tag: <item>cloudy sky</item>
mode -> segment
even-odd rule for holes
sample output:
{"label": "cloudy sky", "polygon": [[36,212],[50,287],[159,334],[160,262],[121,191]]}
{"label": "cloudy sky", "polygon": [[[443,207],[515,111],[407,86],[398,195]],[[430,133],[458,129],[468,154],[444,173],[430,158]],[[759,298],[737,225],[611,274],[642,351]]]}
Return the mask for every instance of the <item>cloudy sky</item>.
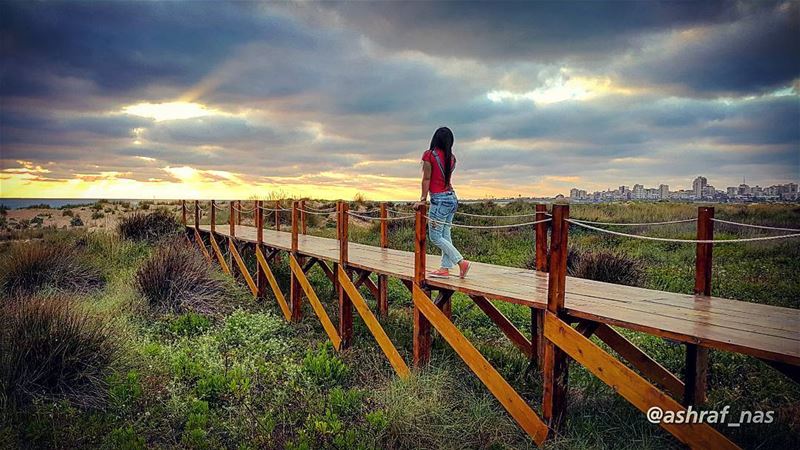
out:
{"label": "cloudy sky", "polygon": [[738,184],[745,175],[749,184],[766,185],[800,180],[800,1],[613,2],[415,3],[19,2],[0,2],[0,187],[3,197],[243,198],[275,192],[331,198],[350,198],[359,191],[374,199],[413,199],[418,195],[419,159],[436,127],[446,124],[454,130],[459,165],[453,181],[461,197],[542,196],[568,192],[570,186],[593,190],[637,183],[685,188],[700,174],[718,188]]}

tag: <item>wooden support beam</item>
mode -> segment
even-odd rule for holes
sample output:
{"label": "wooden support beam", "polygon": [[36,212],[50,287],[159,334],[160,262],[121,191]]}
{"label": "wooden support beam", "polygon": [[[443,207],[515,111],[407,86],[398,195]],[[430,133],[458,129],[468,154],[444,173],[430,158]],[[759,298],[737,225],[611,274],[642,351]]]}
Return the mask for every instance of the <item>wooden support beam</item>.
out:
{"label": "wooden support beam", "polygon": [[274,215],[275,229],[276,231],[280,231],[280,216],[281,204],[280,200],[275,200],[274,211]]}
{"label": "wooden support beam", "polygon": [[[657,406],[663,411],[685,411],[684,407],[654,386],[571,327],[548,310],[545,317],[545,335],[549,342],[557,346],[620,394],[639,410],[646,413],[650,408]],[[723,449],[737,449],[738,447],[708,424],[677,424],[661,422],[660,426],[672,434],[680,441],[692,448]]]}
{"label": "wooden support beam", "polygon": [[[684,396],[683,401],[684,405],[702,405],[707,401],[708,349],[694,344],[686,344],[686,375]],[[712,289],[712,259],[713,243],[697,243],[696,248],[695,294],[710,296]],[[696,239],[701,240],[713,240],[714,225],[712,220],[714,216],[714,207],[698,207],[698,213]]]}
{"label": "wooden support beam", "polygon": [[318,259],[317,264],[322,270],[325,274],[332,283],[336,284],[336,278],[333,271],[327,264],[324,260]]}
{"label": "wooden support beam", "polygon": [[410,293],[413,293],[413,282],[409,280],[404,279],[400,279],[401,283],[407,288]]}
{"label": "wooden support beam", "polygon": [[427,293],[415,285],[412,297],[415,307],[431,323],[454,350],[509,413],[512,417],[537,445],[541,445],[547,437],[548,431],[547,427],[526,402],[455,326],[433,303]]}
{"label": "wooden support beam", "polygon": [[313,290],[299,263],[292,253],[290,256],[290,269],[297,279],[312,307],[319,319],[325,331],[336,349],[339,350],[341,347],[342,340],[338,334],[335,326],[325,311],[322,304]]}
{"label": "wooden support beam", "polygon": [[216,240],[216,237],[214,233],[209,233],[209,239],[218,261],[224,273],[229,274],[227,275],[232,275],[231,271],[226,262],[223,254]]}
{"label": "wooden support beam", "polygon": [[410,370],[382,327],[370,310],[366,302],[360,294],[355,285],[351,282],[350,277],[340,266],[338,272],[338,278],[341,285],[348,295],[365,324],[375,338],[381,349],[398,375],[402,378],[406,378],[410,374]]}
{"label": "wooden support beam", "polygon": [[452,296],[455,291],[444,289],[439,289],[437,297],[434,301],[435,305],[442,311],[449,320],[452,320]]}
{"label": "wooden support beam", "polygon": [[200,248],[202,253],[208,262],[211,263],[212,259],[210,253],[209,253],[201,236],[196,227],[194,230],[194,237],[197,244]]}
{"label": "wooden support beam", "polygon": [[[531,361],[539,367],[543,367],[544,344],[543,329],[543,310],[535,308],[531,308],[531,347],[533,351],[531,357]],[[548,268],[548,258],[547,254],[548,240],[548,229],[549,227],[547,221],[535,224],[535,267],[538,272],[547,272]],[[547,219],[547,206],[544,204],[535,204],[535,221],[541,221]]]}
{"label": "wooden support beam", "polygon": [[309,273],[307,272],[313,268],[313,266],[318,262],[317,258],[312,257],[308,257],[305,262],[302,269],[305,274]]}
{"label": "wooden support beam", "polygon": [[[256,238],[255,251],[257,256],[262,252],[263,240],[263,228],[264,218],[262,205],[262,201],[257,200],[254,204],[254,220],[256,228]],[[258,289],[258,298],[265,298],[268,282],[267,278],[263,270],[258,270],[258,264],[257,262],[256,278],[256,282]]]}
{"label": "wooden support beam", "polygon": [[370,272],[366,271],[357,271],[359,272],[359,276],[358,277],[354,283],[355,287],[358,288],[369,278]]}
{"label": "wooden support beam", "polygon": [[[377,297],[376,295],[378,314],[385,318],[388,314],[389,305],[388,302],[388,276],[383,274],[378,274],[377,283]],[[380,226],[380,232],[381,238],[380,240],[381,248],[388,248],[389,244],[388,231],[388,209],[386,203],[380,203],[380,217],[381,221]]]}
{"label": "wooden support beam", "polygon": [[275,297],[284,316],[287,321],[291,321],[291,311],[272,271],[262,251],[260,246],[256,246],[256,257],[258,265],[265,276],[266,277]]}
{"label": "wooden support beam", "polygon": [[195,215],[194,221],[194,225],[196,230],[199,229],[200,221],[200,212],[199,201],[195,200],[194,203],[194,210],[195,208],[194,217]]}
{"label": "wooden support beam", "polygon": [[[353,305],[351,300],[338,277],[336,285],[338,293],[339,319],[339,331],[342,341],[342,348],[347,348],[350,346],[353,334]],[[337,204],[337,227],[339,242],[339,259],[337,273],[344,270],[348,277],[351,276],[347,273],[349,238],[349,217],[348,213],[349,207],[348,203],[340,200]]]}
{"label": "wooden support beam", "polygon": [[588,320],[582,320],[584,321],[579,321],[575,329],[584,336],[590,338],[595,332],[600,325],[600,323]]}
{"label": "wooden support beam", "polygon": [[517,348],[530,358],[532,354],[532,343],[524,335],[520,330],[515,327],[511,321],[484,296],[474,295],[469,296],[475,303],[501,330]]}
{"label": "wooden support beam", "polygon": [[796,383],[800,384],[800,366],[797,366],[785,363],[769,360],[761,359],[761,360],[780,372]]}
{"label": "wooden support beam", "polygon": [[254,296],[258,296],[258,289],[245,264],[243,260],[237,250],[233,242],[233,240],[229,240],[229,251],[236,263],[249,288]]}
{"label": "wooden support beam", "polygon": [[[233,244],[235,237],[235,201],[229,201],[229,233],[228,240],[229,244]],[[233,268],[233,257],[232,252],[229,251],[228,256],[228,263],[229,267]],[[232,272],[232,276],[236,277],[236,274]]]}
{"label": "wooden support beam", "polygon": [[306,205],[306,201],[301,199],[300,203],[300,207],[301,211],[300,210],[301,231],[300,229],[301,234],[306,235],[307,233],[307,222]]}
{"label": "wooden support beam", "polygon": [[235,224],[237,225],[241,225],[241,217],[242,213],[241,204],[241,200],[237,200],[236,203],[237,211],[236,216],[236,220]]}
{"label": "wooden support beam", "polygon": [[[426,289],[426,259],[427,255],[426,242],[427,222],[426,218],[427,212],[427,205],[423,204],[418,207],[416,211],[415,224],[415,242],[414,251],[415,255],[414,272],[412,291],[416,288],[422,290]],[[413,363],[414,367],[420,367],[426,365],[430,359],[431,343],[432,338],[431,331],[431,325],[427,317],[422,313],[415,300],[413,315]],[[424,291],[426,298],[429,297],[429,291]]]}
{"label": "wooden support beam", "polygon": [[[302,317],[302,297],[301,292],[302,288],[299,278],[294,270],[290,271],[290,302],[293,322],[299,322]],[[294,201],[292,204],[291,215],[291,261],[302,263],[298,250],[299,215],[298,202]]]}
{"label": "wooden support beam", "polygon": [[637,369],[647,378],[661,386],[677,400],[680,401],[684,395],[684,384],[680,379],[654,360],[617,331],[606,324],[593,323],[597,324],[594,334],[596,336],[613,350]]}
{"label": "wooden support beam", "polygon": [[211,199],[210,204],[210,229],[212,236],[216,231],[216,214],[215,201]]}
{"label": "wooden support beam", "polygon": [[[567,400],[568,378],[568,362],[566,356],[562,350],[547,339],[545,343],[545,349],[543,365],[543,404],[542,409],[544,418],[552,429],[559,430],[564,419]],[[558,204],[553,206],[552,234],[550,246],[547,311],[559,317],[565,317],[564,304],[565,292],[568,237],[568,229],[569,205]]]}
{"label": "wooden support beam", "polygon": [[181,200],[181,222],[184,227],[187,225],[187,211],[186,202],[185,200]]}

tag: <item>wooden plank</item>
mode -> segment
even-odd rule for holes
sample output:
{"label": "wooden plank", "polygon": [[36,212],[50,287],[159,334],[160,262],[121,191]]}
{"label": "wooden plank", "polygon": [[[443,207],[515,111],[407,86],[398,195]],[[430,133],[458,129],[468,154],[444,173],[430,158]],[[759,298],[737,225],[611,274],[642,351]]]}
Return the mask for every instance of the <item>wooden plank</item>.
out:
{"label": "wooden plank", "polygon": [[[561,320],[548,311],[545,315],[545,335],[548,340],[556,345],[621,395],[640,411],[646,412],[653,406],[659,407],[664,411],[686,411],[683,406],[656,388],[640,376]],[[660,425],[682,442],[692,448],[725,449],[734,449],[739,448],[713,428],[706,424],[673,424],[661,423]]]}
{"label": "wooden plank", "polygon": [[194,234],[195,240],[197,244],[200,248],[207,261],[210,263],[212,262],[212,259],[202,239],[202,238],[196,228],[194,230]]}
{"label": "wooden plank", "polygon": [[340,349],[341,339],[334,325],[325,311],[324,307],[313,290],[294,255],[290,254],[289,257],[291,270],[296,276],[312,307],[319,319],[326,333],[337,350]]}
{"label": "wooden plank", "polygon": [[627,361],[629,362],[649,379],[663,387],[667,391],[676,399],[682,399],[684,394],[684,383],[677,377],[649,356],[618,332],[606,324],[599,324],[594,334]]}
{"label": "wooden plank", "polygon": [[218,261],[223,271],[228,275],[232,275],[230,270],[220,249],[216,241],[214,233],[209,235],[211,245],[214,251]]}
{"label": "wooden plank", "polygon": [[291,311],[282,293],[275,277],[269,266],[265,257],[260,247],[256,247],[256,253],[257,263],[266,277],[282,312],[283,312],[284,316],[287,321],[291,321]]}
{"label": "wooden plank", "polygon": [[517,348],[530,358],[533,354],[531,342],[524,335],[520,330],[516,328],[510,320],[486,298],[482,296],[469,296],[480,308],[501,330],[509,339],[512,343]]}
{"label": "wooden plank", "polygon": [[392,366],[401,378],[405,378],[410,374],[410,370],[382,327],[370,310],[366,302],[360,294],[344,270],[339,265],[338,276],[339,282],[348,295],[365,324],[375,338],[377,342]]}
{"label": "wooden plank", "polygon": [[548,428],[524,400],[455,326],[433,303],[426,293],[414,284],[412,298],[415,306],[428,320],[488,389],[498,400],[520,426],[533,440],[537,445],[541,445],[547,436]]}
{"label": "wooden plank", "polygon": [[229,250],[233,257],[240,271],[253,295],[257,297],[258,289],[245,264],[243,260],[238,252],[235,247],[231,239],[229,242]]}

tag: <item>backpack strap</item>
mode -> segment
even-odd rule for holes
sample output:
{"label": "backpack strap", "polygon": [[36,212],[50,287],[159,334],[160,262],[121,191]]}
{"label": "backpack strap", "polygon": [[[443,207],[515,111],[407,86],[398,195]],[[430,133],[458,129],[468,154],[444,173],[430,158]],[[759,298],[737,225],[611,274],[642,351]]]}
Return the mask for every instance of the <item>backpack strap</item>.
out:
{"label": "backpack strap", "polygon": [[[447,179],[446,173],[444,167],[438,154],[435,149],[433,150],[429,150],[433,155],[440,170],[442,174],[443,180]],[[446,186],[447,190],[452,190],[451,186]]]}

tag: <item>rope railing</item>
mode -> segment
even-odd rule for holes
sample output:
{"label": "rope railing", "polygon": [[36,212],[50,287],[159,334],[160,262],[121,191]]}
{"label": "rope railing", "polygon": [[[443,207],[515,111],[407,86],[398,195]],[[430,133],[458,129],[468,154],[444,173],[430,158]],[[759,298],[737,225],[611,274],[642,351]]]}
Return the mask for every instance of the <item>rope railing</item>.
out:
{"label": "rope railing", "polygon": [[442,224],[446,224],[451,226],[455,228],[470,229],[500,229],[513,228],[534,225],[541,223],[548,222],[552,220],[551,218],[542,219],[542,220],[521,223],[500,225],[471,225],[451,223],[446,223],[446,222],[434,219],[427,215],[423,216],[432,222]]}
{"label": "rope railing", "polygon": [[670,238],[666,238],[647,236],[618,232],[597,227],[572,219],[565,219],[569,223],[592,230],[614,235],[631,238],[655,241],[681,243],[706,244],[731,243],[751,242],[773,240],[789,238],[800,237],[800,233],[796,234],[792,234],[775,236],[766,236],[750,238],[743,238],[712,240],[682,239]]}
{"label": "rope railing", "polygon": [[323,208],[319,209],[306,206],[304,210],[305,212],[309,212],[311,211],[321,213],[334,212],[336,211],[336,207],[328,208]]}
{"label": "rope railing", "polygon": [[388,217],[384,219],[378,217],[366,216],[361,214],[355,213],[348,211],[347,214],[354,217],[360,218],[364,220],[380,221],[383,220],[391,221],[396,220],[403,220],[408,219],[414,217],[414,215],[399,216],[393,217]]}
{"label": "rope railing", "polygon": [[674,224],[694,222],[698,219],[692,218],[690,219],[684,219],[668,221],[656,222],[628,223],[602,222],[592,221],[581,219],[573,219],[585,224],[601,225],[612,226],[652,226]]}
{"label": "rope railing", "polygon": [[455,214],[457,214],[469,217],[484,218],[490,218],[494,219],[501,218],[514,218],[531,217],[536,215],[536,213],[523,214],[511,215],[487,215],[467,213],[459,211],[456,211]]}
{"label": "rope railing", "polygon": [[742,223],[725,220],[721,219],[711,218],[712,221],[737,226],[753,228],[770,230],[800,232],[800,229],[792,228],[788,228],[767,226],[761,225]]}
{"label": "rope railing", "polygon": [[263,206],[259,206],[259,207],[262,211],[281,212],[287,211],[291,211],[291,209],[281,208],[268,208]]}
{"label": "rope railing", "polygon": [[300,208],[298,208],[298,210],[304,213],[314,215],[323,216],[327,216],[335,212],[335,208],[333,211],[319,211]]}

